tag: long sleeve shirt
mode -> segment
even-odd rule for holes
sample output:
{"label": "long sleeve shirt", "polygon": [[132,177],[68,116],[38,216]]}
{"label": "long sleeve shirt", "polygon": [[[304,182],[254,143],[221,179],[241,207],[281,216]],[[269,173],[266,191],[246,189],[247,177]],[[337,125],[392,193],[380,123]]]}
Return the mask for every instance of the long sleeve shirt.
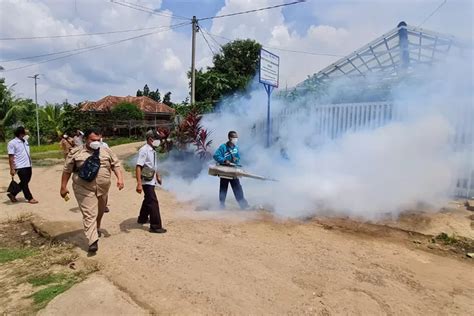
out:
{"label": "long sleeve shirt", "polygon": [[239,149],[237,145],[233,145],[233,147],[228,146],[226,142],[217,149],[213,157],[216,162],[223,165],[226,160],[236,164],[240,164],[240,158]]}

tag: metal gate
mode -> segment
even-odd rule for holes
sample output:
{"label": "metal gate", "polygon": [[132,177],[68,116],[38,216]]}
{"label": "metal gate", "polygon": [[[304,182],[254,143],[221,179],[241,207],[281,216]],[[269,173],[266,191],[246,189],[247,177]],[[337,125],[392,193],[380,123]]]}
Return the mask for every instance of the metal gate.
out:
{"label": "metal gate", "polygon": [[[377,128],[402,117],[402,111],[389,102],[375,102],[371,103],[355,103],[331,104],[308,107],[291,107],[273,115],[271,122],[272,135],[276,135],[287,119],[292,116],[299,115],[314,118],[315,130],[320,138],[328,141],[340,137],[344,133]],[[456,182],[453,189],[454,196],[466,198],[472,198],[474,194],[474,110],[471,104],[458,108],[456,113],[452,114],[452,118],[455,122],[455,132],[451,141],[454,154],[461,158],[460,168]],[[262,120],[255,124],[252,133],[255,138],[265,135],[266,127],[266,121]]]}

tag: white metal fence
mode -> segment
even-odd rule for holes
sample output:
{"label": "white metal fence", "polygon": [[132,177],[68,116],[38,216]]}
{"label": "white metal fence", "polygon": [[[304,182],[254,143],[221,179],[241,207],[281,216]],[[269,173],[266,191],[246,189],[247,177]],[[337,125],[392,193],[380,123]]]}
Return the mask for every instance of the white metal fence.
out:
{"label": "white metal fence", "polygon": [[[272,116],[271,123],[272,135],[279,136],[278,131],[282,128],[289,117],[299,115],[311,118],[316,132],[321,139],[330,140],[340,137],[344,133],[377,128],[402,117],[401,111],[391,103],[385,102],[376,102],[372,103],[352,103],[321,105],[310,107],[292,107]],[[456,113],[452,113],[452,119],[455,123],[455,132],[452,140],[453,154],[457,156],[460,161],[459,175],[453,189],[453,194],[458,197],[469,198],[474,197],[474,110],[471,104],[457,109]],[[253,131],[253,136],[265,135],[267,121],[263,120],[255,124]]]}

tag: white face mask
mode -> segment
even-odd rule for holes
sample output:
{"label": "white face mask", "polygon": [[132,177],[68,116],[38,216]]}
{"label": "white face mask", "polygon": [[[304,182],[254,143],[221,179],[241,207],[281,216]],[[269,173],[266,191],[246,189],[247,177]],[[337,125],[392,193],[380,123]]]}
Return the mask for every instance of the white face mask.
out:
{"label": "white face mask", "polygon": [[161,143],[160,140],[153,140],[152,145],[154,147],[158,147],[160,144]]}
{"label": "white face mask", "polygon": [[234,145],[238,143],[238,138],[231,138],[231,143],[235,144]]}
{"label": "white face mask", "polygon": [[101,146],[101,142],[99,141],[94,141],[90,143],[89,146],[92,150],[96,150],[100,148]]}
{"label": "white face mask", "polygon": [[29,137],[29,135],[25,135],[23,138],[23,140],[28,141]]}

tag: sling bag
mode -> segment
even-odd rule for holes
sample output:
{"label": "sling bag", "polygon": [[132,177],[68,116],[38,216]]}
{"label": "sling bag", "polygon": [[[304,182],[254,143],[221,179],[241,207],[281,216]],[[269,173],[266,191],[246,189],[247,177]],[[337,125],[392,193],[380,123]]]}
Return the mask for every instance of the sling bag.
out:
{"label": "sling bag", "polygon": [[90,182],[91,182],[96,178],[100,168],[100,159],[99,157],[100,149],[98,149],[94,151],[92,155],[88,157],[80,168],[78,174],[79,177],[85,181]]}
{"label": "sling bag", "polygon": [[142,168],[141,176],[143,180],[148,181],[152,181],[155,176],[156,157],[154,151],[154,157],[153,168],[151,168],[145,165]]}

